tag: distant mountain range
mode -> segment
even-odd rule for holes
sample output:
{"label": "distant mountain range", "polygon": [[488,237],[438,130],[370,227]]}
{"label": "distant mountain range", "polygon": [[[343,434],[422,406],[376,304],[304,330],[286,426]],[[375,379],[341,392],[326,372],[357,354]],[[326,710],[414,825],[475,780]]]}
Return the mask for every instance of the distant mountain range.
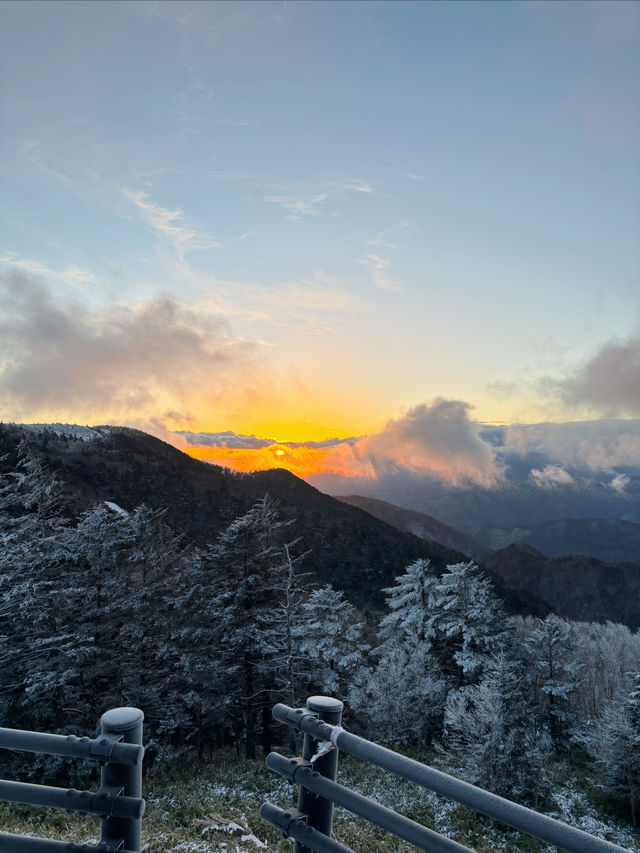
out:
{"label": "distant mountain range", "polygon": [[614,621],[623,623],[636,630],[640,627],[640,565],[627,563],[606,563],[592,558],[581,556],[549,557],[527,545],[511,545],[486,557],[484,563],[487,568],[501,576],[507,585],[517,583],[546,601],[563,617],[581,621]]}
{"label": "distant mountain range", "polygon": [[[313,572],[319,581],[331,583],[365,611],[379,612],[384,606],[384,590],[407,565],[418,558],[430,559],[437,571],[451,563],[473,558],[479,561],[511,612],[543,616],[551,610],[569,618],[621,621],[636,627],[640,624],[640,564],[610,564],[578,555],[558,561],[526,546],[514,546],[489,554],[498,527],[505,535],[515,535],[512,527],[468,526],[480,533],[474,537],[425,514],[364,497],[332,498],[282,469],[241,474],[196,460],[157,438],[129,428],[0,425],[0,456],[8,455],[0,464],[15,465],[17,444],[24,438],[35,445],[44,456],[49,468],[64,484],[64,513],[73,518],[95,502],[110,501],[128,510],[142,503],[166,511],[167,522],[198,545],[213,541],[220,530],[267,493],[280,500],[282,516],[289,521],[288,539],[299,539],[298,552],[307,552],[300,569]],[[556,522],[526,527],[527,534],[578,540],[584,519],[573,524]],[[623,539],[631,550],[637,523],[619,525],[618,546]],[[606,519],[590,528],[594,544],[599,531],[614,531]]]}
{"label": "distant mountain range", "polygon": [[467,528],[485,551],[502,549],[513,543],[528,545],[550,556],[561,556],[580,554],[611,562],[640,562],[640,524],[620,519],[598,518],[570,519],[549,521],[536,525],[507,528],[484,526]]}
{"label": "distant mountain range", "polygon": [[[357,607],[378,611],[385,606],[383,588],[389,586],[407,565],[419,558],[429,559],[436,570],[468,558],[463,554],[441,544],[400,531],[356,507],[334,499],[283,469],[241,474],[195,460],[161,440],[137,430],[122,427],[68,428],[59,425],[34,427],[0,425],[0,457],[8,453],[4,465],[15,465],[17,444],[26,438],[42,453],[51,472],[63,482],[65,497],[64,513],[73,519],[96,502],[110,501],[129,511],[142,502],[154,509],[165,509],[167,523],[199,545],[214,541],[218,532],[267,493],[280,501],[282,518],[290,521],[289,540],[300,540],[294,551],[310,553],[301,563],[301,570],[310,571],[322,582],[327,582],[344,591]],[[491,578],[512,612],[545,614],[550,608],[523,590],[508,588],[498,575]]]}
{"label": "distant mountain range", "polygon": [[413,534],[423,539],[430,539],[475,559],[479,560],[493,548],[484,546],[478,541],[458,530],[446,525],[429,515],[412,510],[402,508],[381,500],[357,495],[339,496],[339,500],[364,510],[379,519],[399,529]]}

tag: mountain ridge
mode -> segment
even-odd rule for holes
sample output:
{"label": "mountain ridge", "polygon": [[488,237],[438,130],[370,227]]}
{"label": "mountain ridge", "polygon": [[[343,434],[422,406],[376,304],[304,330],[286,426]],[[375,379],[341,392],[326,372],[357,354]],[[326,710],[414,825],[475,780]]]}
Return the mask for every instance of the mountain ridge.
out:
{"label": "mountain ridge", "polygon": [[[383,590],[412,562],[420,558],[429,559],[437,572],[449,564],[468,560],[465,554],[398,530],[358,508],[336,500],[282,468],[243,474],[196,460],[171,445],[141,431],[125,427],[97,426],[95,442],[43,426],[36,430],[17,425],[0,426],[0,456],[7,455],[16,463],[18,442],[25,439],[41,452],[49,469],[65,486],[64,514],[73,519],[95,502],[112,501],[127,511],[142,503],[166,511],[166,522],[201,546],[214,540],[217,533],[268,493],[280,501],[281,516],[290,523],[291,539],[301,538],[301,550],[311,554],[301,562],[301,570],[313,572],[320,582],[333,584],[366,612],[379,612],[385,605]],[[499,576],[488,573],[510,611],[545,616],[550,607],[525,591],[507,587]]]}

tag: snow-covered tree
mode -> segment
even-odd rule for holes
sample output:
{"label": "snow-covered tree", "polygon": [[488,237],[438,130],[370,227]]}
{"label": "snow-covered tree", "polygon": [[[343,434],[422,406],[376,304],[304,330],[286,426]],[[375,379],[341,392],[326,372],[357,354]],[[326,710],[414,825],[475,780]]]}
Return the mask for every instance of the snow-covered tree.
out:
{"label": "snow-covered tree", "polygon": [[[428,742],[439,728],[444,707],[445,687],[439,662],[433,652],[434,629],[433,612],[437,579],[428,561],[420,559],[409,565],[393,586],[385,589],[389,613],[381,621],[378,634],[380,644],[376,652],[378,663],[372,667],[368,685],[362,685],[362,678],[356,681],[351,692],[352,700],[365,712],[373,731],[389,742],[411,739]],[[396,689],[387,690],[388,679],[395,679]]]}
{"label": "snow-covered tree", "polygon": [[419,559],[407,567],[402,575],[395,578],[395,585],[384,589],[389,613],[381,620],[378,635],[383,644],[389,641],[403,645],[407,643],[429,645],[434,634],[431,620],[435,586],[437,580],[428,560]]}
{"label": "snow-covered tree", "polygon": [[[571,622],[571,632],[574,644],[574,658],[580,665],[580,684],[572,695],[571,701],[579,718],[586,723],[599,717],[606,702],[611,702],[620,692],[628,692],[631,688],[631,674],[640,664],[640,633],[634,633],[625,625],[608,622],[604,624],[596,623]],[[591,726],[586,726],[586,735],[591,730]]]}
{"label": "snow-covered tree", "polygon": [[410,742],[427,743],[431,741],[434,731],[439,729],[446,695],[444,680],[438,676],[437,666],[431,657],[427,646],[411,648],[398,642],[389,641],[380,649],[377,663],[363,667],[354,673],[348,693],[348,701],[364,722],[370,739],[391,745]]}
{"label": "snow-covered tree", "polygon": [[429,611],[428,629],[433,637],[432,645],[439,659],[441,667],[453,687],[477,682],[482,675],[487,662],[500,651],[506,641],[505,616],[502,603],[493,590],[491,583],[482,573],[474,562],[450,564],[434,584]]}
{"label": "snow-covered tree", "polygon": [[638,827],[640,816],[640,673],[635,673],[633,680],[633,686],[626,695],[620,694],[612,701],[607,703],[595,729],[593,753],[596,759],[601,785],[610,793],[626,800],[633,825]]}
{"label": "snow-covered tree", "polygon": [[244,741],[248,757],[255,757],[257,733],[262,730],[264,748],[268,752],[271,726],[269,700],[274,681],[274,669],[280,650],[276,618],[284,563],[282,552],[276,541],[275,532],[284,525],[278,518],[275,504],[268,496],[254,504],[251,510],[235,520],[220,535],[212,550],[211,557],[216,573],[217,593],[209,604],[215,613],[220,631],[220,657],[234,703],[232,718],[236,739]]}
{"label": "snow-covered tree", "polygon": [[577,689],[579,682],[580,663],[575,659],[570,624],[553,613],[543,620],[538,620],[538,624],[524,639],[525,665],[531,693],[531,700],[539,716],[544,722],[554,745],[558,746],[566,744],[569,733],[574,717],[569,701],[572,693]]}
{"label": "snow-covered tree", "polygon": [[531,717],[523,688],[523,677],[517,664],[506,652],[502,652],[485,663],[483,677],[479,684],[468,685],[449,692],[446,703],[444,722],[445,743],[462,765],[467,779],[493,792],[537,805],[542,797],[546,795],[548,786],[544,771],[544,764],[550,753],[551,741]]}
{"label": "snow-covered tree", "polygon": [[365,626],[355,608],[345,598],[342,592],[334,590],[329,584],[311,592],[303,603],[301,619],[294,631],[294,638],[301,657],[301,669],[304,673],[306,691],[313,694],[321,693],[338,697],[346,695],[350,681],[363,665],[369,648],[364,638]]}
{"label": "snow-covered tree", "polygon": [[59,514],[61,499],[60,484],[48,470],[35,450],[22,443],[18,449],[17,465],[7,456],[0,461],[0,693],[8,698],[4,707],[12,707],[15,721],[22,724],[27,705],[31,712],[47,713],[47,707],[38,708],[29,692],[28,674],[34,669],[43,671],[51,682],[46,667],[72,641],[68,631],[59,631],[61,602],[55,602],[55,588],[61,574],[67,554],[63,539],[67,531],[66,522]]}

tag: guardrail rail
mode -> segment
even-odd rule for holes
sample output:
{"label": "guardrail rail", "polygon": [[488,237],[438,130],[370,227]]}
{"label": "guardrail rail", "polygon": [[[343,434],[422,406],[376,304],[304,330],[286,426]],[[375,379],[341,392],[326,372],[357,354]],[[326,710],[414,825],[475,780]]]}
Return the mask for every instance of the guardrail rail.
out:
{"label": "guardrail rail", "polygon": [[343,702],[329,697],[316,696],[308,698],[305,708],[293,708],[279,703],[272,710],[276,720],[304,734],[303,757],[287,758],[273,751],[267,758],[267,767],[300,788],[297,808],[284,809],[267,802],[261,808],[261,817],[294,840],[294,853],[354,853],[351,849],[331,837],[333,806],[338,805],[429,853],[475,853],[470,849],[336,782],[338,751],[341,750],[463,805],[477,812],[571,853],[631,853],[624,848],[477,787],[346,731],[341,725]]}
{"label": "guardrail rail", "polygon": [[100,815],[101,819],[101,841],[97,844],[78,844],[0,832],[0,852],[5,853],[98,853],[138,853],[141,849],[141,821],[146,804],[142,796],[142,765],[144,750],[142,743],[143,713],[137,708],[123,707],[109,710],[100,718],[100,735],[96,738],[69,736],[0,728],[0,748],[44,754],[66,756],[101,763],[101,786],[97,792],[81,791],[0,779],[0,800]]}

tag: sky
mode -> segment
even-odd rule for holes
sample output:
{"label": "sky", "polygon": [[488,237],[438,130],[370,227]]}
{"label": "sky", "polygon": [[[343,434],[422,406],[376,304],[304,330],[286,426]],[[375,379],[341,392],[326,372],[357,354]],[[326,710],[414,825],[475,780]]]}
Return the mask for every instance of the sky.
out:
{"label": "sky", "polygon": [[145,429],[200,457],[245,470],[278,464],[302,474],[327,469],[374,477],[382,459],[454,477],[492,478],[486,449],[477,444],[480,425],[630,419],[640,416],[640,7],[638,2],[322,2],[108,2],[6,1],[0,5],[0,176],[0,418],[5,421],[127,424]]}

